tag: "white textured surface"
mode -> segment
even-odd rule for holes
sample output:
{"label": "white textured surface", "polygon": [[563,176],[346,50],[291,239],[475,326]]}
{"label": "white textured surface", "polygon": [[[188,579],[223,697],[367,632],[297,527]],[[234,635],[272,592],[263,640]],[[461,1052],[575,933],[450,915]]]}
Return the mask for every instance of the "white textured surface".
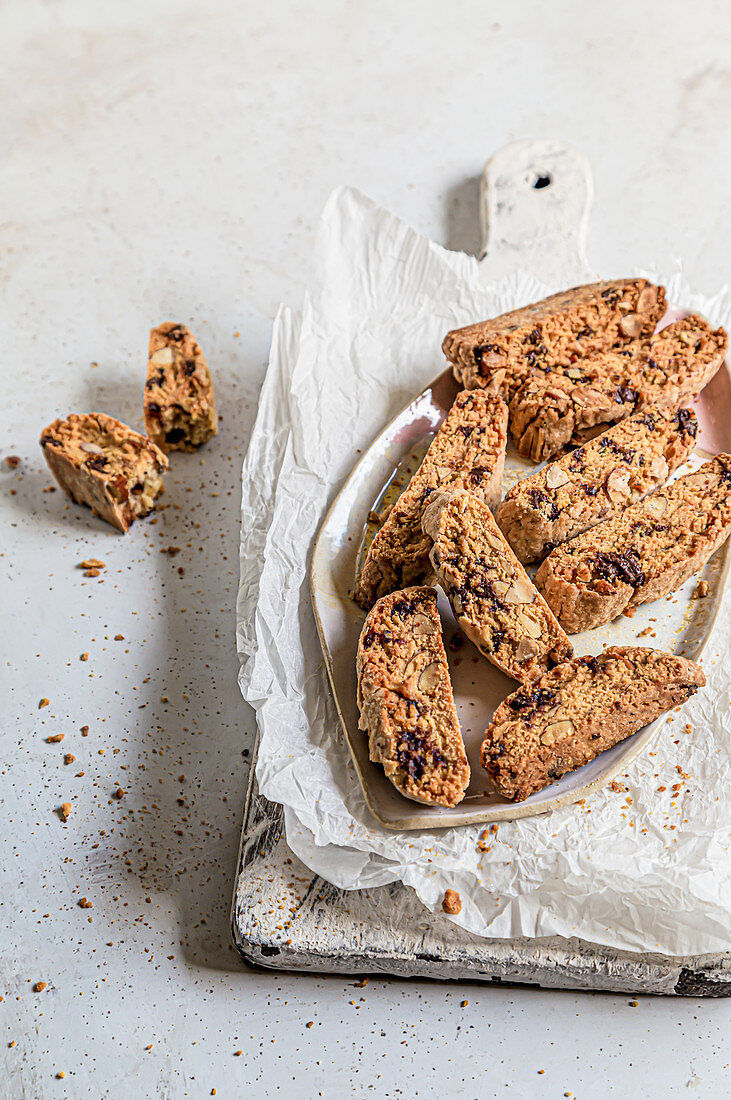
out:
{"label": "white textured surface", "polygon": [[[709,294],[727,277],[726,205],[729,132],[728,15],[720,4],[616,4],[611,17],[582,3],[377,3],[367,6],[272,4],[8,0],[0,10],[3,347],[6,388],[1,452],[22,455],[22,480],[2,469],[2,769],[3,838],[0,1021],[4,1041],[3,1097],[173,1097],[293,1095],[295,1076],[302,1095],[443,1095],[536,1097],[618,1095],[724,1095],[728,1071],[728,1004],[593,996],[372,981],[364,990],[339,979],[254,974],[240,967],[227,947],[229,911],[252,721],[238,694],[233,636],[240,458],[250,430],[277,301],[299,302],[318,216],[331,187],[350,181],[452,248],[478,248],[476,179],[488,154],[508,140],[543,133],[567,137],[590,157],[598,193],[588,242],[591,265],[609,272],[682,254],[690,283]],[[225,422],[201,469],[198,457],[176,457],[167,502],[195,505],[189,517],[173,508],[122,539],[41,489],[49,483],[37,449],[37,432],[58,411],[100,405],[135,420],[148,325],[168,315],[196,327],[216,373]],[[109,563],[105,584],[86,580],[72,567],[91,553]],[[52,810],[69,792],[78,793],[70,823],[62,827]],[[60,759],[71,750],[87,776],[73,781]],[[107,800],[118,781],[129,793],[118,805]],[[44,735],[64,728],[64,744],[45,745]],[[29,990],[36,978],[50,982],[42,995]],[[92,911],[75,907],[81,894],[93,901]],[[172,560],[158,548],[182,545]]]}

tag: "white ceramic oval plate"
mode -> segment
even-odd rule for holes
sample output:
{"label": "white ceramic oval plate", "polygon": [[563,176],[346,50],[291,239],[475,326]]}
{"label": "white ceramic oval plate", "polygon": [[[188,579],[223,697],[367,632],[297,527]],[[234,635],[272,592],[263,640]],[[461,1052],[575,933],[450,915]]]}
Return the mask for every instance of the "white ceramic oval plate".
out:
{"label": "white ceramic oval plate", "polygon": [[[519,803],[509,802],[493,791],[479,758],[485,728],[499,703],[519,686],[488,662],[467,639],[457,651],[448,645],[458,629],[447,601],[440,592],[439,605],[457,709],[472,772],[471,781],[464,799],[456,808],[426,807],[399,794],[378,766],[369,761],[367,736],[358,727],[355,662],[357,645],[365,615],[350,597],[365,548],[377,529],[368,522],[368,513],[394,501],[414,472],[459,390],[449,369],[413,400],[382,432],[355,467],[324,520],[314,546],[310,575],[313,606],[326,664],[342,726],[368,806],[379,823],[392,830],[410,830],[482,823],[536,815],[586,797],[619,775],[658,733],[667,716],[660,718],[559,781]],[[710,586],[706,599],[692,599],[698,575],[670,597],[640,607],[632,618],[621,616],[609,625],[571,637],[577,655],[598,654],[605,645],[645,645],[698,659],[709,639],[731,560],[728,542],[711,559],[702,574]],[[731,377],[724,366],[695,404],[701,429],[698,446],[689,465],[678,470],[675,477],[722,451],[731,451]],[[538,468],[508,447],[502,495],[516,482]]]}

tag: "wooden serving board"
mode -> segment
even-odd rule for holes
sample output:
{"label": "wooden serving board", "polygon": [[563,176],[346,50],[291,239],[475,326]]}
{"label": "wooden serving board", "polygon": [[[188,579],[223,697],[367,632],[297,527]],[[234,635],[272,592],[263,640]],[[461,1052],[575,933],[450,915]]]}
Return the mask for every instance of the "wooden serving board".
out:
{"label": "wooden serving board", "polygon": [[[683,957],[621,952],[574,938],[488,940],[463,931],[445,917],[428,911],[411,890],[398,883],[370,890],[342,891],[310,872],[288,848],[284,836],[284,809],[259,795],[252,766],[232,912],[233,941],[246,962],[275,969],[351,974],[377,973],[404,976],[530,984],[545,987],[702,996],[731,996],[731,954]],[[488,163],[483,176],[481,212],[484,243],[479,267],[486,281],[493,281],[517,269],[527,270],[545,282],[572,286],[595,279],[585,260],[585,238],[592,193],[591,171],[583,155],[560,142],[520,142],[501,149]]]}

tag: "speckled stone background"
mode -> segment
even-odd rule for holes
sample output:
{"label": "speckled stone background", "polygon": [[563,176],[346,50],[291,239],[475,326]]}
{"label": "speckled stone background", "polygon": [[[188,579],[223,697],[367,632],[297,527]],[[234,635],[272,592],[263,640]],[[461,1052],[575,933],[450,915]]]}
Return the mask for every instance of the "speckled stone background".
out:
{"label": "speckled stone background", "polygon": [[[298,3],[8,0],[0,8],[0,275],[4,390],[0,457],[20,456],[16,470],[0,461],[2,661],[0,1025],[4,1046],[0,1096],[43,1097],[364,1096],[610,1096],[725,1095],[729,1086],[728,1004],[696,1002],[398,982],[254,973],[243,968],[229,943],[229,908],[253,729],[236,684],[233,610],[237,578],[239,474],[279,299],[297,306],[306,281],[315,222],[332,186],[352,182],[449,248],[477,249],[477,179],[488,154],[511,139],[544,135],[568,138],[591,158],[597,193],[589,237],[590,261],[607,275],[681,256],[691,284],[709,295],[728,279],[726,215],[731,119],[731,17],[722,3],[614,3],[612,9],[565,0],[546,5],[518,0],[307,5]],[[148,327],[164,319],[183,320],[198,334],[216,376],[222,432],[199,456],[174,455],[163,509],[123,538],[53,492],[36,441],[42,426],[61,412],[99,408],[138,426]],[[86,578],[76,565],[92,555],[107,563],[99,578]],[[54,811],[67,799],[74,809],[65,825]]]}

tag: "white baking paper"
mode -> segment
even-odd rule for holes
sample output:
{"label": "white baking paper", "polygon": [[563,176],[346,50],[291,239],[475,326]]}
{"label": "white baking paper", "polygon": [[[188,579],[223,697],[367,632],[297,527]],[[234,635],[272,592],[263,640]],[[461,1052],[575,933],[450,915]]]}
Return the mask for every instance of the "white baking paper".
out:
{"label": "white baking paper", "polygon": [[[260,735],[257,777],[262,794],[284,805],[288,845],[311,869],[342,889],[379,886],[398,879],[413,888],[426,906],[437,910],[447,887],[459,891],[464,906],[454,921],[477,935],[495,938],[573,936],[615,948],[678,955],[719,952],[731,948],[731,677],[728,599],[703,661],[710,684],[672,718],[652,747],[631,766],[620,791],[605,789],[582,804],[500,826],[488,853],[477,849],[482,826],[395,835],[370,818],[340,730],[311,610],[307,571],[314,537],[329,504],[362,451],[396,412],[445,368],[439,345],[447,329],[526,304],[555,290],[522,273],[493,286],[481,286],[477,261],[438,247],[356,191],[345,188],[334,192],[325,209],[318,234],[315,279],[300,316],[282,307],[276,321],[270,362],[244,470],[240,589],[237,616],[241,692],[256,709]],[[731,302],[727,290],[710,300],[691,293],[677,273],[665,280],[669,301],[702,311],[714,324],[731,322]]]}

